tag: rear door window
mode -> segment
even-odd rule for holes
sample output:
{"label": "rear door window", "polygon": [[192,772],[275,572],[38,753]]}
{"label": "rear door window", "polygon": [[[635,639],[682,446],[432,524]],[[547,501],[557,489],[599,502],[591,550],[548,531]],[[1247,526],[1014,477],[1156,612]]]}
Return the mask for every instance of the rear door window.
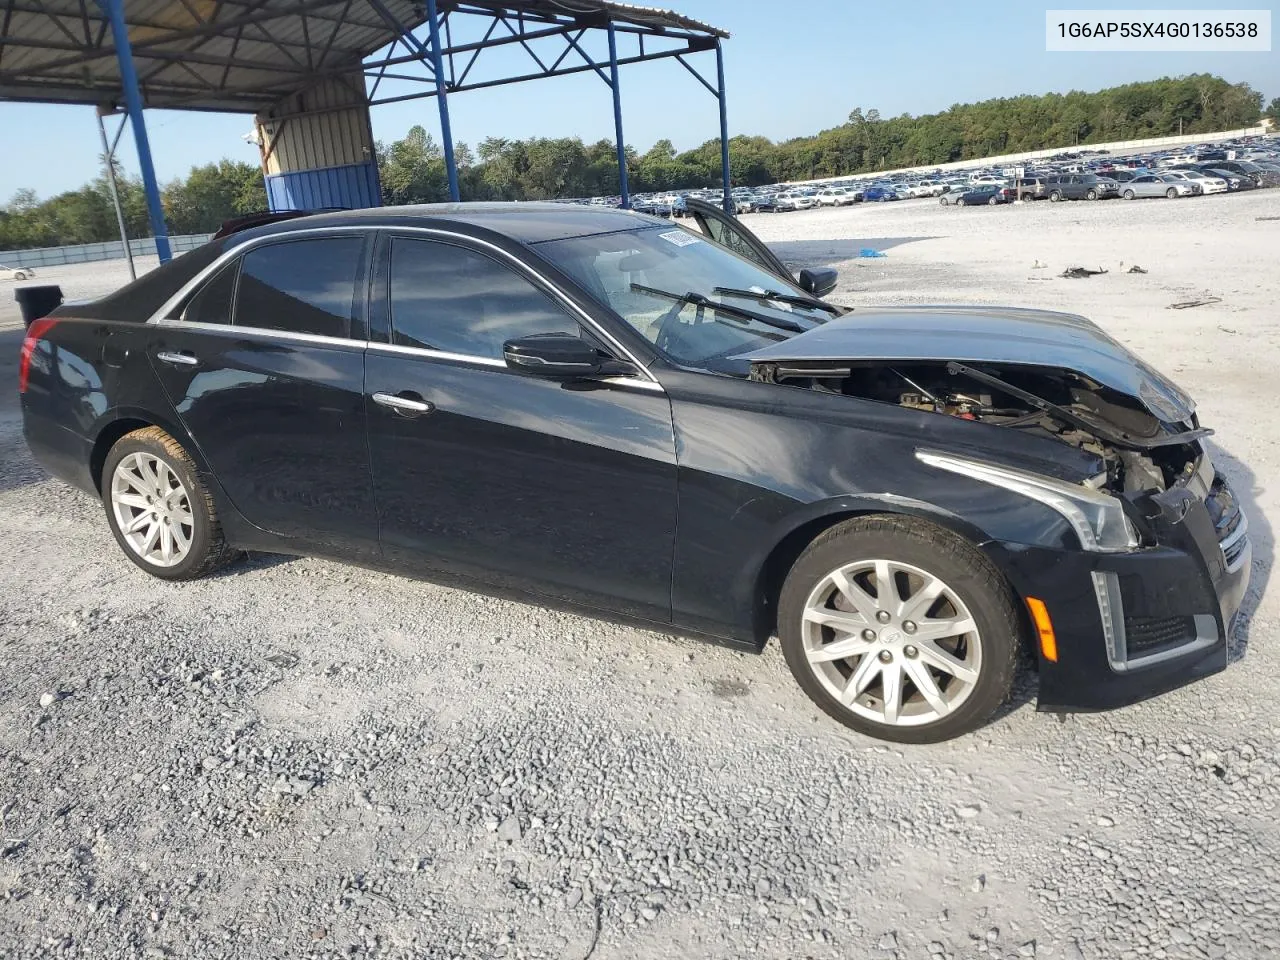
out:
{"label": "rear door window", "polygon": [[181,312],[180,317],[184,322],[226,325],[231,323],[232,305],[239,268],[239,261],[235,261],[221,269],[190,298]]}
{"label": "rear door window", "polygon": [[362,259],[363,237],[352,236],[286,241],[255,248],[243,256],[236,294],[235,325],[338,338],[350,338],[356,293],[363,285],[357,282]]}

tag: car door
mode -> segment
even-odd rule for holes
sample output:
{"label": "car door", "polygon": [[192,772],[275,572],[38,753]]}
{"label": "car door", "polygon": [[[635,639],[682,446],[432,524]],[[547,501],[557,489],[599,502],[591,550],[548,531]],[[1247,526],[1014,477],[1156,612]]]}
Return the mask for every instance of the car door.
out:
{"label": "car door", "polygon": [[794,284],[795,279],[792,273],[766,245],[735,218],[709,203],[691,198],[687,202],[688,212],[694,219],[700,231],[711,239],[783,279],[789,284]]}
{"label": "car door", "polygon": [[373,233],[320,234],[258,242],[221,266],[157,326],[150,359],[179,419],[236,509],[246,520],[265,531],[305,543],[310,550],[338,555],[373,556],[378,552],[371,476],[365,439],[364,370],[366,279]]}
{"label": "car door", "polygon": [[[412,567],[663,621],[670,619],[670,584],[676,520],[676,461],[670,402],[656,382],[643,375],[606,382],[564,382],[508,368],[503,359],[503,341],[537,333],[578,333],[587,324],[549,285],[514,256],[456,235],[400,233],[387,235],[380,252],[374,341],[370,345],[366,370],[368,432],[382,545],[386,557]],[[592,327],[585,333],[617,357],[620,350]]]}

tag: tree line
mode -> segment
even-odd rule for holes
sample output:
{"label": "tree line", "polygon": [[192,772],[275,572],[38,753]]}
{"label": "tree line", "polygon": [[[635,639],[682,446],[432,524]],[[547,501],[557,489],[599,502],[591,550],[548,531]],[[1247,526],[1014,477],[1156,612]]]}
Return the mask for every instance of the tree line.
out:
{"label": "tree line", "polygon": [[[1265,115],[1280,125],[1280,96],[1263,109],[1263,95],[1244,83],[1233,84],[1212,74],[1197,74],[1128,84],[1099,91],[1023,96],[956,105],[936,114],[883,118],[876,109],[853,108],[845,123],[814,135],[776,142],[762,136],[736,136],[730,141],[730,171],[733,184],[750,186],[929,165],[1049,148],[1233,129],[1255,125]],[[578,138],[530,138],[523,141],[491,136],[475,146],[455,145],[463,200],[521,200],[616,195],[620,190],[615,145],[608,139],[587,144]],[[105,174],[83,187],[40,202],[31,190],[19,190],[0,211],[0,250],[117,240],[118,230]],[[192,169],[187,177],[164,185],[162,198],[169,230],[173,234],[211,233],[226,219],[267,208],[263,176],[258,164],[225,159]],[[416,125],[400,140],[375,145],[385,205],[447,200],[448,186],[442,149],[422,127]],[[634,193],[719,185],[721,144],[714,139],[681,153],[665,138],[642,154],[629,146],[625,149],[629,187]],[[140,180],[117,174],[122,205],[130,237],[151,234]]]}

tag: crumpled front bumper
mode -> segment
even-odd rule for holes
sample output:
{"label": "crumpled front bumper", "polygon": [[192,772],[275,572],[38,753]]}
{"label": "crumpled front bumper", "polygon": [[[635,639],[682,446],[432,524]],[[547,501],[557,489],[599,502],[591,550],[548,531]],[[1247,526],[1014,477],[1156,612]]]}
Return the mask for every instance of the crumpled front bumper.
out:
{"label": "crumpled front bumper", "polygon": [[1158,545],[1124,553],[1105,554],[998,543],[985,545],[1022,597],[1037,597],[1046,604],[1057,638],[1057,662],[1040,657],[1039,710],[1101,710],[1125,705],[1168,691],[1226,668],[1230,633],[1248,586],[1251,556],[1246,520],[1225,482],[1210,470],[1198,489],[1193,482],[1150,498],[1159,514],[1148,519]]}

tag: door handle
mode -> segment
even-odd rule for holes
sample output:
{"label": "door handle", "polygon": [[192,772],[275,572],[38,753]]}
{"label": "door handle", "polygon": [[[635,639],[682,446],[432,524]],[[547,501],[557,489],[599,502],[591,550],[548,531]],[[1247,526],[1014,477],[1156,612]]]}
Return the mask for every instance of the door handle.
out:
{"label": "door handle", "polygon": [[432,412],[435,408],[434,404],[421,398],[419,394],[404,390],[400,395],[381,392],[373,393],[372,398],[375,403],[388,407],[405,416],[416,416]]}
{"label": "door handle", "polygon": [[198,365],[199,361],[194,355],[189,352],[160,351],[156,355],[157,359],[164,362],[177,365],[193,366]]}

